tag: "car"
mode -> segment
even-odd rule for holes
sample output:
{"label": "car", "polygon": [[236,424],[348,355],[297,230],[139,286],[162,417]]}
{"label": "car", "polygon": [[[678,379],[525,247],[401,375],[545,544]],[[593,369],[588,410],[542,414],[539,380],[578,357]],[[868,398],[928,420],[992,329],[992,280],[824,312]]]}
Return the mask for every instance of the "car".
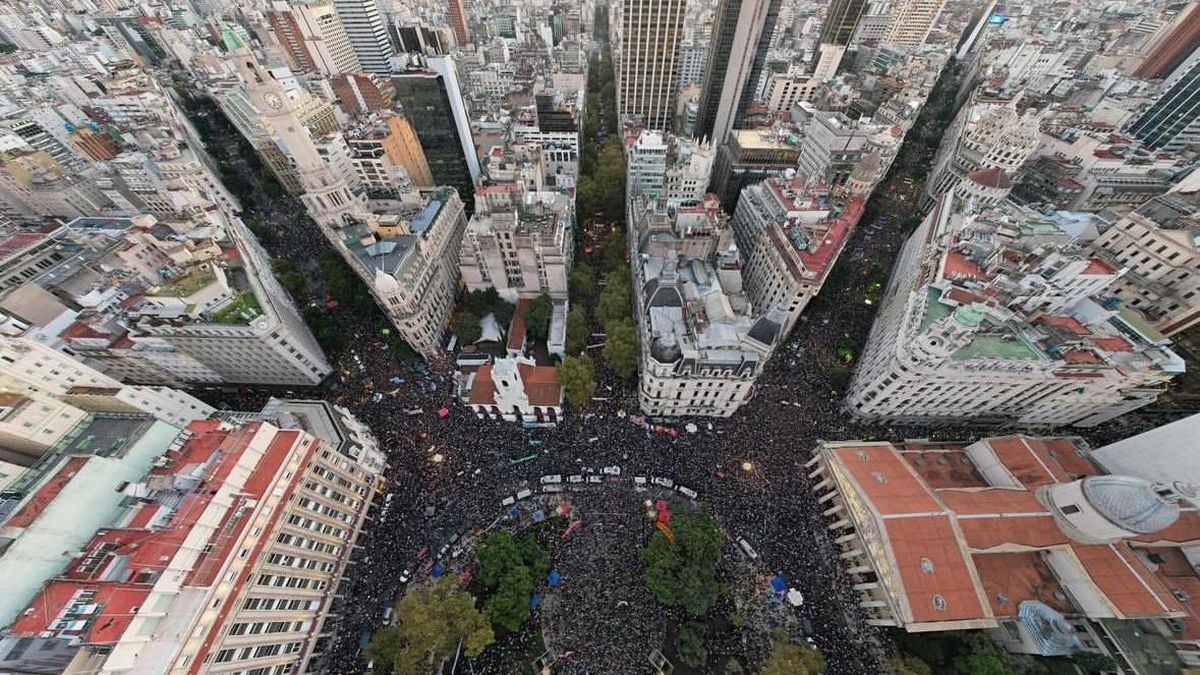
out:
{"label": "car", "polygon": [[697,492],[687,487],[679,484],[676,488],[678,492],[682,494],[690,499],[695,500],[699,494]]}
{"label": "car", "polygon": [[641,486],[647,484],[647,478],[643,476],[637,476],[633,479],[635,485]]}
{"label": "car", "polygon": [[580,483],[584,482],[584,476],[578,474],[572,475],[568,477],[568,483]]}
{"label": "car", "polygon": [[407,583],[410,579],[414,571],[411,567],[403,571],[399,576],[399,580],[401,584]]}
{"label": "car", "polygon": [[505,498],[501,501],[502,506],[509,506],[515,503],[516,499],[511,496]]}
{"label": "car", "polygon": [[564,491],[565,486],[558,484],[550,484],[541,486],[544,493],[556,493]]}
{"label": "car", "polygon": [[619,476],[621,475],[621,467],[613,465],[615,466],[602,467],[602,473],[606,475]]}
{"label": "car", "polygon": [[737,544],[740,549],[749,559],[754,560],[758,558],[758,554],[743,537],[738,537]]}
{"label": "car", "polygon": [[651,481],[652,484],[667,488],[669,489],[674,487],[674,482],[672,479],[663,477],[653,477]]}

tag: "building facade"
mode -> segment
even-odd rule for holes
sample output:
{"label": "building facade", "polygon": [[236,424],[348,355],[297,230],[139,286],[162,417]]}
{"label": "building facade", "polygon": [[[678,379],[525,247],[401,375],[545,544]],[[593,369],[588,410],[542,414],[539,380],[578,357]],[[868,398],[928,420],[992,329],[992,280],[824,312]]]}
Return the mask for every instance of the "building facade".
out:
{"label": "building facade", "polygon": [[677,67],[678,49],[683,37],[683,25],[686,3],[682,0],[626,0],[620,4],[614,36],[617,42],[615,70],[616,74],[617,106],[619,118],[639,119],[646,128],[658,130],[669,130],[675,108],[675,83]]}
{"label": "building facade", "polygon": [[761,72],[762,63],[758,52],[766,53],[774,26],[767,23],[773,5],[777,14],[779,0],[722,0],[717,4],[713,34],[701,90],[695,136],[708,139],[715,144],[723,143],[736,122],[744,112],[747,104],[741,100],[745,97],[753,98],[757,72]]}

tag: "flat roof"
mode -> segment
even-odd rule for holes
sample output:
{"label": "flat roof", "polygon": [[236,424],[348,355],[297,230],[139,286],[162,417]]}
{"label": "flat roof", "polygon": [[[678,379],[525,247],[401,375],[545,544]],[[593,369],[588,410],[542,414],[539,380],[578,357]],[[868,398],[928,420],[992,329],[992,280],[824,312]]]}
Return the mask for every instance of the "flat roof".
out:
{"label": "flat roof", "polygon": [[971,338],[971,342],[952,353],[951,358],[958,360],[977,358],[1012,360],[1043,360],[1040,352],[1028,344],[1021,336],[1014,334],[1010,336],[990,334],[977,334]]}

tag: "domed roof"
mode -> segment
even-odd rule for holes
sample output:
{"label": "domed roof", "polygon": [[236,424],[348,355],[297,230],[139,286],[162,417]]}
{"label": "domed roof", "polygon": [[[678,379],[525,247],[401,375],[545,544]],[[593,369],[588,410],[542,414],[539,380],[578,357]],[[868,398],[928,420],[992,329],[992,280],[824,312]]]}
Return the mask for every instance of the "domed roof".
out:
{"label": "domed roof", "polygon": [[1178,519],[1180,510],[1173,492],[1168,488],[1144,479],[1127,476],[1108,475],[1086,477],[1082,482],[1082,490],[1088,502],[1114,524],[1128,531],[1140,534],[1150,534],[1166,528]]}

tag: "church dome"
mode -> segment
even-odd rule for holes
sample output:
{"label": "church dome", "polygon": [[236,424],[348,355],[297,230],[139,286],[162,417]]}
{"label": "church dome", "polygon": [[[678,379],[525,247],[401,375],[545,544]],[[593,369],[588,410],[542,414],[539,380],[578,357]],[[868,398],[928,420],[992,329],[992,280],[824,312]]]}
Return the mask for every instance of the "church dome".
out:
{"label": "church dome", "polygon": [[1170,488],[1144,479],[1127,476],[1108,475],[1086,477],[1082,482],[1082,491],[1088,502],[1115,525],[1130,532],[1148,534],[1160,531],[1173,524],[1179,517],[1178,495]]}

